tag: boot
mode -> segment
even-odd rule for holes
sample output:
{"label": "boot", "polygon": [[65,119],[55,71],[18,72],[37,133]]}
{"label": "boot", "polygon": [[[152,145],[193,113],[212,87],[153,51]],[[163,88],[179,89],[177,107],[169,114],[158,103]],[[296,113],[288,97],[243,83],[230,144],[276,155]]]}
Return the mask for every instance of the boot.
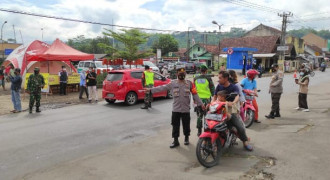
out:
{"label": "boot", "polygon": [[267,119],[274,119],[275,117],[274,116],[274,112],[270,112],[270,114],[265,116]]}
{"label": "boot", "polygon": [[141,109],[148,109],[148,105],[149,107],[148,103],[144,103],[144,106],[141,107]]}
{"label": "boot", "polygon": [[178,139],[179,138],[174,138],[174,141],[173,142],[170,146],[170,148],[174,148],[180,145]]}
{"label": "boot", "polygon": [[31,115],[32,112],[32,108],[34,107],[30,106],[29,107],[29,112]]}
{"label": "boot", "polygon": [[277,110],[274,116],[275,117],[281,117],[279,110],[278,112]]}
{"label": "boot", "polygon": [[184,145],[189,145],[189,136],[185,136]]}
{"label": "boot", "polygon": [[148,105],[149,108],[153,107],[151,106],[151,102],[149,102]]}
{"label": "boot", "polygon": [[198,128],[198,131],[197,136],[199,137],[201,135],[202,129],[200,128]]}
{"label": "boot", "polygon": [[36,107],[36,112],[39,113],[41,112],[39,108],[40,107]]}

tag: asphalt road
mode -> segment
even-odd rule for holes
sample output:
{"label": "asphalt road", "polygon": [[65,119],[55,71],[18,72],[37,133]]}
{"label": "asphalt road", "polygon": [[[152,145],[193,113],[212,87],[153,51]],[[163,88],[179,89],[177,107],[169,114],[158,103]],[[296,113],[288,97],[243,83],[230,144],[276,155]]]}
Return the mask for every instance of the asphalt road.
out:
{"label": "asphalt road", "polygon": [[[23,113],[0,116],[0,180],[19,178],[29,173],[54,166],[63,162],[69,161],[93,154],[105,151],[110,148],[122,144],[141,140],[146,137],[157,133],[162,129],[166,129],[170,128],[171,100],[165,99],[157,99],[153,104],[153,110],[140,110],[141,103],[137,105],[129,107],[122,103],[117,103],[109,105],[103,101],[97,104],[78,105],[45,111],[39,114],[33,114]],[[268,92],[269,77],[258,79],[258,85],[261,90],[258,100],[261,107],[265,104],[270,104],[270,99]],[[330,76],[330,70],[323,72],[316,72],[315,78],[311,78],[311,86],[316,86],[323,82],[329,82]],[[291,74],[285,76],[284,81],[284,95],[298,91],[298,86],[294,85],[294,80]],[[195,134],[196,129],[192,126],[193,134]],[[194,114],[191,119],[196,119]],[[167,142],[170,143],[170,137]]]}

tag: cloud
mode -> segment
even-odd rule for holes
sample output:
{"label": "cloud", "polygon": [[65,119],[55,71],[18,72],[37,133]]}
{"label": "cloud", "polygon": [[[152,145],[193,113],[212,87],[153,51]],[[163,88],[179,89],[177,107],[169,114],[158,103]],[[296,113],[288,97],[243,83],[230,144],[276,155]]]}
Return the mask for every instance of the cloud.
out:
{"label": "cloud", "polygon": [[[248,7],[240,6],[223,1],[215,0],[138,0],[134,1],[128,0],[95,0],[91,1],[71,0],[50,0],[46,1],[40,0],[31,1],[15,0],[1,0],[0,7],[4,8],[60,17],[112,24],[112,20],[118,25],[138,27],[187,31],[190,26],[192,30],[203,31],[211,31],[218,30],[218,26],[211,23],[214,20],[223,25],[221,31],[229,31],[231,27],[240,27],[246,29],[251,29],[261,23],[277,28],[281,28],[281,18],[276,13],[272,13]],[[10,13],[6,12],[0,12],[1,20],[6,20],[9,22],[3,27],[4,39],[13,38],[13,30],[12,26],[14,23],[16,30],[16,36],[19,43],[21,38],[17,30],[21,30],[24,41],[30,41],[41,38],[42,31],[44,35],[44,40],[52,41],[56,38],[66,41],[67,39],[82,35],[86,37],[94,37],[102,35],[103,28],[111,29],[111,27],[51,19]],[[330,4],[325,0],[315,0],[312,2],[305,0],[294,0],[290,1],[284,0],[248,0],[251,2],[259,5],[273,8],[283,11],[290,11],[294,13],[294,16],[288,19],[292,21],[287,28],[300,28],[301,26],[317,28],[329,28],[329,19],[322,21],[303,21],[302,18],[329,17],[330,13],[308,16],[305,15],[321,12],[330,12]],[[116,31],[121,28],[115,28]]]}

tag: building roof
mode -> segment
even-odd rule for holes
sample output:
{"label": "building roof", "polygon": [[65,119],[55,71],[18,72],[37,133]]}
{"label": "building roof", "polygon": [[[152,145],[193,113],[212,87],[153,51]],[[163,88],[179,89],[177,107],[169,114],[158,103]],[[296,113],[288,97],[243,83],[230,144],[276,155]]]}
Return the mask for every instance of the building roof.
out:
{"label": "building roof", "polygon": [[210,52],[212,54],[219,54],[219,49],[218,45],[214,45],[206,44],[198,43],[200,46],[205,48],[207,52]]}
{"label": "building roof", "polygon": [[187,50],[186,48],[179,48],[177,52],[174,52],[175,55],[179,57],[183,57],[186,55],[184,55]]}
{"label": "building roof", "polygon": [[281,33],[281,31],[275,28],[268,26],[265,25],[261,23],[261,24],[257,26],[251,30],[245,33],[246,34],[242,36],[244,37],[249,34],[249,33],[253,31],[257,31],[263,29],[265,29],[271,32],[275,35],[280,35]]}
{"label": "building roof", "polygon": [[313,44],[313,45],[308,44],[304,44],[315,52],[317,52],[321,54],[322,54],[322,49],[319,47]]}
{"label": "building roof", "polygon": [[223,52],[223,48],[236,47],[245,47],[256,48],[259,50],[258,51],[254,53],[260,54],[269,53],[276,53],[276,48],[280,41],[280,37],[278,36],[258,36],[254,37],[250,37],[232,38],[224,39],[220,41],[220,45],[221,53],[226,53],[225,52]]}

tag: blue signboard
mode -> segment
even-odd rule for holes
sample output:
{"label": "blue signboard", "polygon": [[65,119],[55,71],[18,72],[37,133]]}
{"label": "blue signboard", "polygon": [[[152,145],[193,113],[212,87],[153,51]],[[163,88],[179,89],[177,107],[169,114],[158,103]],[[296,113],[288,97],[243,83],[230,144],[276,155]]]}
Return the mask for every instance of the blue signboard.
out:
{"label": "blue signboard", "polygon": [[5,49],[4,53],[5,51],[5,55],[9,55],[14,49]]}

